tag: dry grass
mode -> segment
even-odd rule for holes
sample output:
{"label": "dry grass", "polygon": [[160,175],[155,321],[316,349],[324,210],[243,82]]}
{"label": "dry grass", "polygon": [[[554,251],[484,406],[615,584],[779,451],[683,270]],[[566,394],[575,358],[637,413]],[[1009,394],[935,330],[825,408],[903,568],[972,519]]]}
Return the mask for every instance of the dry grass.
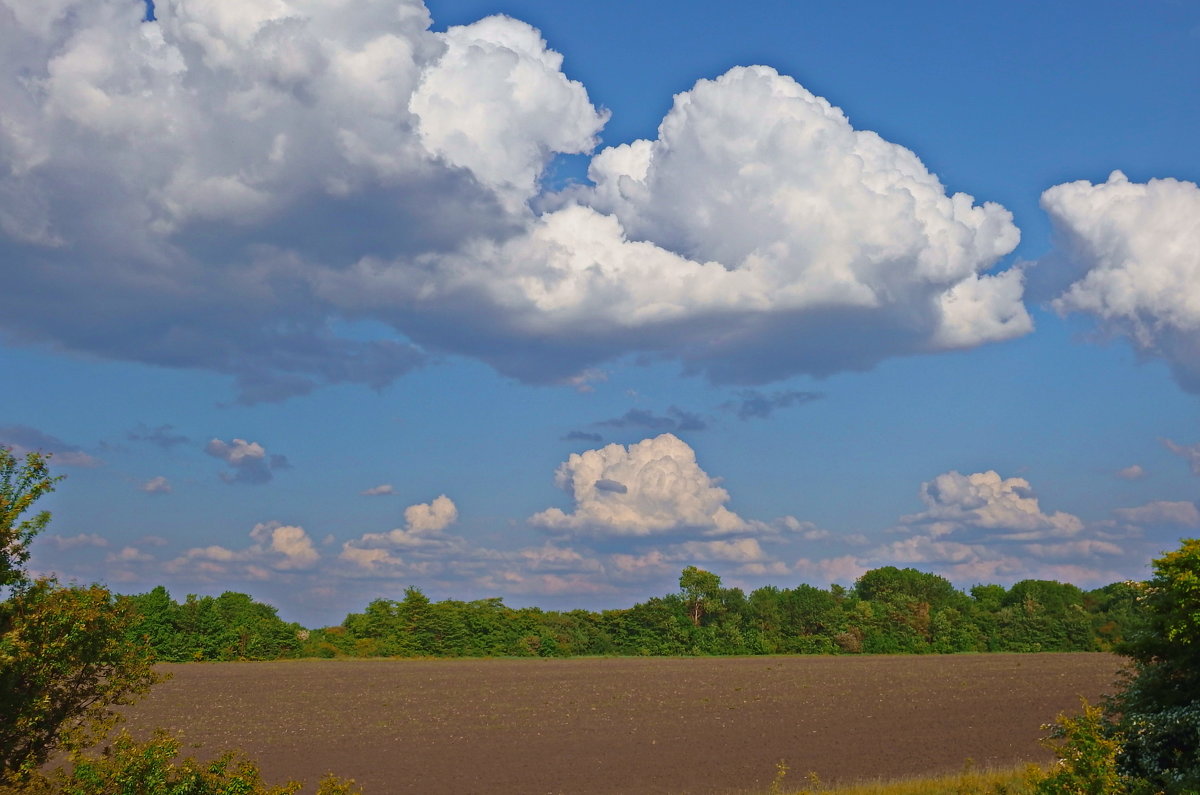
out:
{"label": "dry grass", "polygon": [[1032,764],[1013,768],[993,770],[976,770],[969,763],[962,773],[929,778],[909,778],[861,783],[855,785],[831,787],[824,786],[814,774],[805,777],[805,784],[796,789],[794,778],[782,763],[777,769],[775,780],[768,791],[769,795],[1031,795],[1035,792],[1034,782],[1045,771],[1040,766]]}

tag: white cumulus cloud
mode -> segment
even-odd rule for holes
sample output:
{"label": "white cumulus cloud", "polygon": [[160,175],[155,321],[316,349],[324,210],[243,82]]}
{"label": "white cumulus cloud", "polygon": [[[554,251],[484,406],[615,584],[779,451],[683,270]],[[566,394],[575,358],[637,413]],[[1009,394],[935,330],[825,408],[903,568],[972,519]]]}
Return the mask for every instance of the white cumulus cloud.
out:
{"label": "white cumulus cloud", "polygon": [[1043,512],[1029,482],[1022,478],[1002,478],[996,471],[989,471],[967,475],[951,470],[921,485],[920,497],[927,507],[923,512],[903,517],[900,521],[905,525],[926,527],[933,537],[948,535],[952,533],[982,535],[994,540],[1027,541],[1074,536],[1082,530],[1083,522],[1074,515],[1058,511],[1051,513]]}
{"label": "white cumulus cloud", "polygon": [[457,520],[458,512],[454,502],[445,495],[440,495],[429,503],[414,504],[405,509],[406,526],[382,533],[367,533],[358,538],[344,543],[339,557],[364,569],[374,569],[380,566],[400,566],[406,563],[405,555],[428,561],[433,558],[447,558],[454,553],[465,553],[469,546],[463,538],[442,532]]}
{"label": "white cumulus cloud", "polygon": [[[0,0],[0,328],[8,337],[111,358],[232,375],[243,402],[279,400],[334,382],[381,386],[444,351],[480,358],[502,372],[529,381],[587,386],[604,362],[638,351],[663,354],[722,382],[761,383],[792,375],[866,368],[887,357],[973,346],[1028,333],[1021,270],[991,271],[1020,237],[1006,209],[945,188],[911,151],[853,126],[840,110],[769,67],[739,67],[678,95],[656,138],[605,149],[590,164],[592,184],[554,195],[542,188],[547,167],[557,155],[590,153],[608,116],[564,70],[570,63],[525,22],[499,15],[437,33],[421,0],[278,0],[240,4],[218,0],[160,0],[149,23],[137,2]],[[338,332],[346,320],[376,321],[374,337]]]}
{"label": "white cumulus cloud", "polygon": [[751,525],[724,506],[730,496],[698,465],[693,448],[669,432],[625,447],[616,443],[572,455],[555,472],[555,483],[571,496],[575,506],[570,513],[552,507],[531,517],[531,524],[551,530],[582,535],[607,536],[647,536],[684,531],[693,531],[711,535],[746,531]]}
{"label": "white cumulus cloud", "polygon": [[1054,186],[1043,193],[1041,203],[1053,223],[1057,241],[1055,251],[1038,266],[1048,270],[1047,278],[1070,282],[1052,304],[1062,313],[1079,312],[1093,316],[1107,333],[1126,336],[1142,354],[1165,358],[1179,383],[1188,391],[1200,392],[1200,185],[1167,177],[1137,184],[1115,170],[1103,184],[1078,181]]}
{"label": "white cumulus cloud", "polygon": [[268,580],[279,574],[312,570],[321,558],[304,528],[273,521],[254,525],[249,534],[252,544],[239,550],[217,545],[191,548],[165,564],[166,571],[174,574],[195,576],[200,579],[246,578],[256,580]]}

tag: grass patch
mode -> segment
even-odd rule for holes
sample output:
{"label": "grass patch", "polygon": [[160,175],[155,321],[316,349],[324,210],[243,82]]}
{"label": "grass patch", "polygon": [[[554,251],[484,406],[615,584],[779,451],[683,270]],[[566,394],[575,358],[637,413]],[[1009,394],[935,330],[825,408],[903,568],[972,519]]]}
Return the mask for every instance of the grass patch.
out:
{"label": "grass patch", "polygon": [[976,770],[970,762],[961,773],[929,778],[910,778],[860,783],[846,786],[825,786],[813,773],[803,777],[791,775],[787,766],[781,763],[778,767],[775,778],[767,791],[768,795],[1032,795],[1035,791],[1034,783],[1045,771],[1034,763],[1016,768],[996,770]]}

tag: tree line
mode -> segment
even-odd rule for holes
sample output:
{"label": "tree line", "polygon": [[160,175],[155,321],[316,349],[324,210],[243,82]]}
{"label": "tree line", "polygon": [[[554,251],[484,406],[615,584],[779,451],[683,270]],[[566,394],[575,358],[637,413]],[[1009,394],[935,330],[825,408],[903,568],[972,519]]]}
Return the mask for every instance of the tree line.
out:
{"label": "tree line", "polygon": [[865,572],[852,587],[799,585],[793,588],[763,587],[749,592],[722,586],[719,575],[689,565],[680,575],[680,591],[638,603],[628,609],[551,611],[506,606],[501,599],[431,601],[419,588],[409,587],[400,599],[376,599],[335,626],[312,630],[281,620],[275,608],[233,591],[217,597],[190,595],[180,604],[162,587],[127,598],[140,618],[129,629],[131,639],[145,639],[161,661],[263,660],[296,657],[461,657],[506,656],[529,657],[901,653],[1112,651],[1140,621],[1138,583],[1122,582],[1089,591],[1051,580],[1024,580],[1010,587],[980,584],[963,593],[941,576],[910,568],[884,567]]}

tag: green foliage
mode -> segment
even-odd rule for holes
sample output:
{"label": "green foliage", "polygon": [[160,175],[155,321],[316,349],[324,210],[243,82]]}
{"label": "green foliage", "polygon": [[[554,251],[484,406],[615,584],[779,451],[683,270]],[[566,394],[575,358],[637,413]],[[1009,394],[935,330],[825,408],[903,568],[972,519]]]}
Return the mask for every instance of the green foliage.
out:
{"label": "green foliage", "polygon": [[146,691],[157,679],[152,670],[150,653],[144,646],[127,643],[126,631],[134,616],[129,603],[116,599],[102,586],[62,588],[51,580],[41,579],[15,587],[8,600],[0,604],[0,726],[0,773],[24,773],[41,764],[56,747],[80,747],[101,738],[117,720],[111,706],[129,703],[133,697]]}
{"label": "green foliage", "polygon": [[44,510],[25,519],[21,518],[41,496],[54,490],[54,484],[62,478],[50,476],[46,456],[32,452],[25,455],[24,461],[13,455],[10,448],[0,447],[0,586],[12,585],[26,580],[24,566],[29,556],[28,543],[49,523],[50,513]]}
{"label": "green foliage", "polygon": [[50,578],[30,579],[24,570],[30,538],[46,526],[50,515],[44,512],[22,520],[37,498],[50,491],[58,478],[50,477],[44,457],[32,453],[19,462],[8,449],[0,448],[0,583],[8,587],[6,597],[0,604],[0,780],[18,780],[28,776],[58,748],[74,749],[95,741],[117,721],[110,707],[127,703],[156,681],[147,647],[129,643],[126,636],[135,614],[127,601],[116,599],[103,586],[63,587]]}
{"label": "green foliage", "polygon": [[160,586],[147,593],[129,597],[139,616],[128,632],[131,640],[148,643],[159,659],[172,662],[195,661],[267,660],[296,656],[301,648],[303,629],[297,624],[285,622],[278,617],[276,608],[256,601],[246,594],[226,591],[217,598],[188,595],[183,605],[174,602],[164,587]]}
{"label": "green foliage", "polygon": [[1114,698],[1110,709],[1119,717],[1118,727],[1124,739],[1120,760],[1124,771],[1167,793],[1200,792],[1200,539],[1186,539],[1179,548],[1154,562],[1155,575],[1144,589],[1141,601],[1145,621],[1119,649],[1134,661],[1134,669],[1123,691]]}
{"label": "green foliage", "polygon": [[[100,757],[74,753],[71,767],[48,776],[38,775],[19,785],[0,790],[5,795],[37,795],[53,793],[59,795],[293,795],[303,787],[299,782],[288,782],[279,786],[266,786],[256,764],[238,753],[228,752],[210,762],[201,762],[189,757],[176,760],[180,750],[180,741],[160,729],[147,742],[139,743],[123,731]],[[362,793],[352,780],[345,780],[329,775],[319,785],[316,795],[354,795]]]}
{"label": "green foliage", "polygon": [[1044,744],[1055,752],[1058,762],[1048,774],[1038,782],[1036,792],[1040,795],[1116,795],[1133,792],[1131,780],[1121,773],[1118,763],[1121,742],[1100,707],[1092,706],[1084,700],[1082,715],[1075,716],[1060,715],[1054,724],[1043,728],[1050,729],[1050,737]]}
{"label": "green foliage", "polygon": [[721,582],[719,576],[693,566],[688,566],[683,570],[679,579],[679,585],[688,610],[689,617],[695,627],[699,627],[704,616],[712,611],[719,604],[721,592]]}
{"label": "green foliage", "polygon": [[1108,638],[1121,637],[1137,617],[1123,598],[1086,598],[1076,587],[1047,581],[1028,581],[1011,592],[1000,586],[976,586],[969,597],[941,577],[911,569],[884,568],[865,573],[851,593],[835,585],[825,590],[804,583],[790,589],[764,586],[746,596],[740,589],[723,587],[719,575],[689,565],[680,573],[680,592],[649,599],[624,610],[558,612],[509,608],[499,599],[433,602],[416,588],[407,589],[401,602],[379,598],[338,626],[312,631],[298,654],[310,656],[494,656],[816,654],[861,653],[943,653],[993,651],[1076,651],[1102,648],[1101,628]]}

